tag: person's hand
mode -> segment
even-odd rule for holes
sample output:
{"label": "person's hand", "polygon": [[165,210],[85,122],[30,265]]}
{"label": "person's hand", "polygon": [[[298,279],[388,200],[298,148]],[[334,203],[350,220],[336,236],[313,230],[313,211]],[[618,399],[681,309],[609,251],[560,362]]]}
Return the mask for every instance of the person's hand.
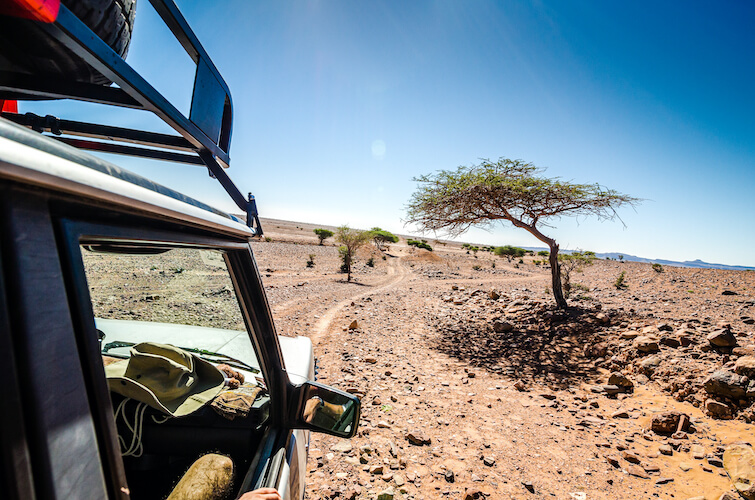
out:
{"label": "person's hand", "polygon": [[237,500],[282,500],[280,495],[276,489],[272,488],[261,488],[244,494]]}
{"label": "person's hand", "polygon": [[229,389],[235,389],[245,382],[244,375],[240,372],[235,370],[226,364],[221,364],[216,367],[220,371],[229,379],[228,383]]}

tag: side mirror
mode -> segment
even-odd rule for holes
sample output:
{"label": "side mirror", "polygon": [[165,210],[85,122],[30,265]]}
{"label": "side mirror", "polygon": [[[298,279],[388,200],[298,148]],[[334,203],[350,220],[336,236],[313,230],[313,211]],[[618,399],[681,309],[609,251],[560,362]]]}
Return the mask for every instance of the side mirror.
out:
{"label": "side mirror", "polygon": [[359,421],[361,404],[359,399],[353,395],[316,382],[307,381],[298,388],[299,394],[299,402],[296,406],[296,428],[312,430],[345,438],[353,437],[356,433]]}

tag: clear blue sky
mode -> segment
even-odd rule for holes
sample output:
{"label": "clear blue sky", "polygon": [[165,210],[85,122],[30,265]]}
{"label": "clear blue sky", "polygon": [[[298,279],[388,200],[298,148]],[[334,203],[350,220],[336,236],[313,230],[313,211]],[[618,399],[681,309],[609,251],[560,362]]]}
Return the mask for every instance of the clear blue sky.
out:
{"label": "clear blue sky", "polygon": [[[755,10],[754,2],[478,1],[258,1],[206,2],[177,0],[180,8],[231,87],[235,113],[230,174],[242,190],[255,193],[262,217],[368,228],[376,225],[403,234],[404,207],[415,187],[413,176],[503,156],[526,160],[548,169],[545,174],[579,182],[598,183],[647,200],[637,208],[619,211],[625,223],[562,219],[549,232],[565,248],[620,252],[647,257],[755,266]],[[129,62],[187,111],[193,78],[192,63],[157,20],[149,3],[141,0]],[[119,164],[227,209],[231,207],[216,187],[207,188],[206,173],[195,167],[114,158]],[[87,117],[127,126],[161,125],[143,113],[50,104],[32,109],[74,118]],[[466,242],[539,246],[537,240],[510,226],[497,226],[492,232],[474,231],[461,238]]]}

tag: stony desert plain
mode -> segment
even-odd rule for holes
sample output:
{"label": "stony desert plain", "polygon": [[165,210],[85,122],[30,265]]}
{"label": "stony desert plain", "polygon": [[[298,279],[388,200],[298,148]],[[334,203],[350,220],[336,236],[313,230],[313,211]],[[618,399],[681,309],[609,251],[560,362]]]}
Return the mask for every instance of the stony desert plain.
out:
{"label": "stony desert plain", "polygon": [[[737,392],[740,385],[746,387],[755,351],[755,272],[667,267],[657,273],[650,264],[599,260],[571,279],[576,283],[566,312],[556,310],[549,288],[550,272],[534,255],[510,261],[483,251],[467,253],[460,243],[429,240],[434,252],[408,247],[404,238],[381,253],[370,244],[359,251],[351,284],[340,271],[338,247],[331,237],[321,247],[312,229],[325,226],[263,219],[266,238],[252,244],[280,335],[311,337],[318,362],[318,380],[360,396],[363,414],[357,438],[347,440],[313,434],[308,465],[307,498],[456,499],[556,498],[561,499],[718,499],[727,492],[738,498],[721,460],[728,446],[755,441],[755,398]],[[623,271],[625,288],[613,286]]]}

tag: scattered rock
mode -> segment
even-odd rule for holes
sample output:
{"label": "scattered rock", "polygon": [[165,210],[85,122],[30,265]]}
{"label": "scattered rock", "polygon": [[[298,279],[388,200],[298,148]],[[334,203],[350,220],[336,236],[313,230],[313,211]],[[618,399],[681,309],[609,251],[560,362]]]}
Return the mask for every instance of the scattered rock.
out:
{"label": "scattered rock", "polygon": [[621,388],[626,392],[631,392],[634,387],[634,383],[627,377],[623,374],[619,372],[614,372],[609,376],[608,384],[617,386]]}
{"label": "scattered rock", "polygon": [[755,356],[743,356],[738,359],[735,363],[734,370],[737,374],[748,377],[751,379],[755,379]]}
{"label": "scattered rock", "polygon": [[634,341],[634,345],[640,353],[651,353],[660,351],[657,339],[652,337],[644,336],[638,336]]}
{"label": "scattered rock", "polygon": [[479,488],[471,487],[466,489],[462,500],[484,500],[485,494]]}
{"label": "scattered rock", "polygon": [[731,408],[727,404],[717,401],[713,399],[708,399],[705,403],[705,408],[707,413],[711,416],[715,418],[724,419],[731,418],[732,414]]}
{"label": "scattered rock", "polygon": [[411,431],[406,434],[406,438],[411,444],[419,446],[432,444],[430,438],[420,431]]}
{"label": "scattered rock", "polygon": [[355,330],[359,328],[359,324],[358,324],[357,320],[353,320],[348,327],[349,330]]}
{"label": "scattered rock", "polygon": [[659,451],[662,455],[666,455],[669,456],[673,455],[673,449],[670,445],[666,444],[659,446]]}
{"label": "scattered rock", "polygon": [[[666,412],[656,413],[652,415],[651,424],[651,430],[658,434],[671,434],[677,431],[682,415],[689,423],[689,416],[677,411],[670,411]],[[683,431],[685,429],[678,429]]]}
{"label": "scattered rock", "polygon": [[666,484],[670,483],[674,481],[674,478],[664,477],[666,478],[661,477],[663,478],[658,478],[655,482],[655,484],[660,485]]}
{"label": "scattered rock", "polygon": [[493,328],[496,333],[506,333],[512,331],[514,327],[511,323],[504,321],[493,321]]}
{"label": "scattered rock", "polygon": [[388,488],[388,489],[383,491],[378,495],[377,500],[394,500],[395,496],[395,493],[392,488]]}
{"label": "scattered rock", "polygon": [[718,500],[741,500],[740,495],[735,492],[724,492],[719,498]]}
{"label": "scattered rock", "polygon": [[724,348],[729,348],[737,346],[737,341],[735,336],[730,330],[726,329],[721,329],[713,332],[707,335],[707,339],[711,346],[715,347]]}
{"label": "scattered rock", "polygon": [[741,376],[727,370],[718,370],[705,379],[703,383],[704,388],[709,394],[718,395],[735,399],[744,398],[747,392],[746,388],[749,381],[746,377]]}
{"label": "scattered rock", "polygon": [[649,479],[648,475],[643,468],[637,465],[631,465],[627,467],[627,471],[630,475],[645,479]]}
{"label": "scattered rock", "polygon": [[742,444],[735,444],[726,449],[723,456],[723,461],[725,469],[738,493],[748,500],[755,500],[755,453],[750,446]]}

